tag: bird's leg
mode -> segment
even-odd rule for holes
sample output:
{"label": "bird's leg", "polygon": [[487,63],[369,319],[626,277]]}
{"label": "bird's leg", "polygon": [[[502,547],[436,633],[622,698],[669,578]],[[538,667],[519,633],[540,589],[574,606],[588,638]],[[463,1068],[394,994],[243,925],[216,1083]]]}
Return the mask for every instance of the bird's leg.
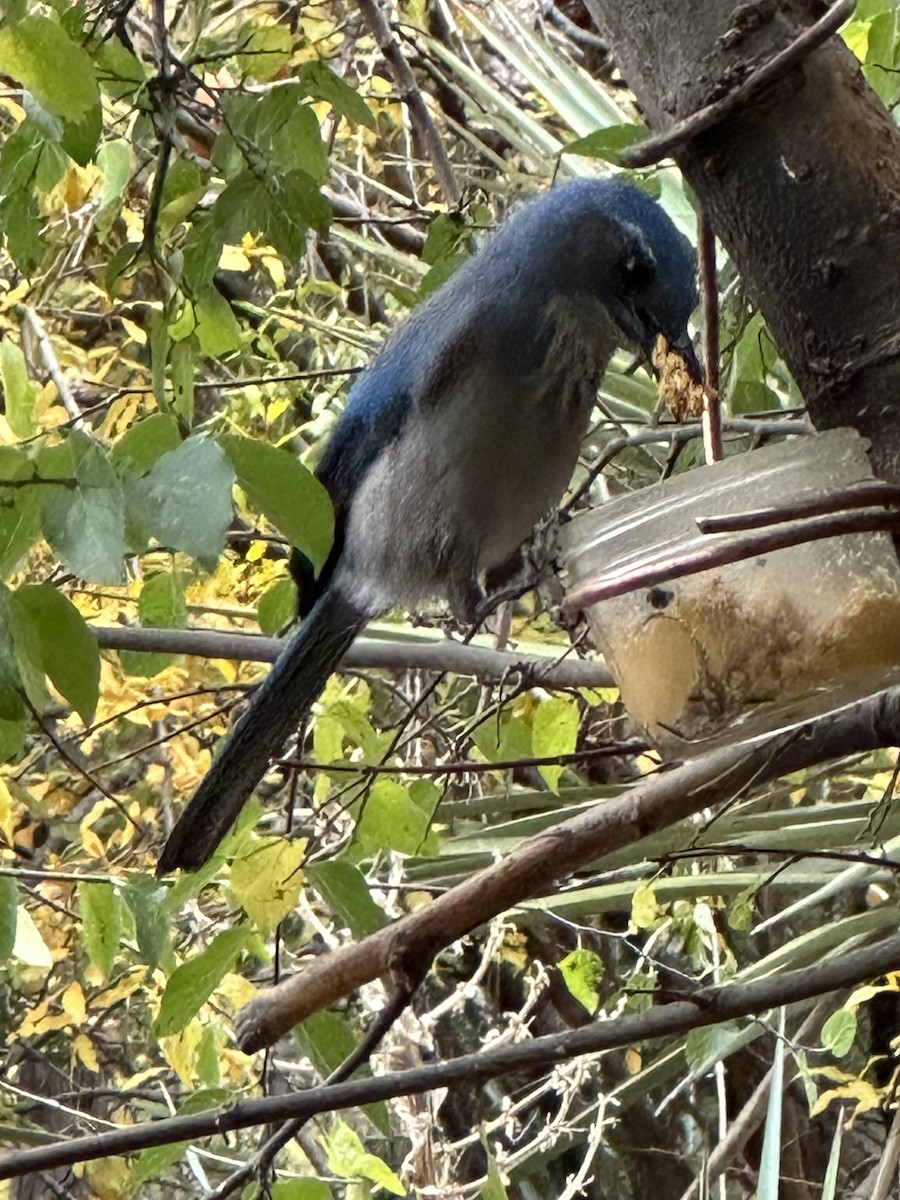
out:
{"label": "bird's leg", "polygon": [[481,622],[497,609],[502,603],[515,600],[537,587],[551,575],[556,573],[558,550],[557,538],[558,522],[555,513],[543,520],[536,528],[530,540],[524,544],[505,562],[487,572],[485,579],[485,592],[478,607],[477,618]]}

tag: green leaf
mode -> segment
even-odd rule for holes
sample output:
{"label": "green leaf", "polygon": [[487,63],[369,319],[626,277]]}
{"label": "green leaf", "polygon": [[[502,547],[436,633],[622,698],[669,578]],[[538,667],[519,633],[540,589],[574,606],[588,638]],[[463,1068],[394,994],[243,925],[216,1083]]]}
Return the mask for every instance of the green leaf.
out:
{"label": "green leaf", "polygon": [[395,780],[385,776],[379,776],[373,784],[358,823],[355,837],[365,852],[391,849],[401,853],[413,854],[419,851],[427,835],[430,824],[430,814],[424,811],[410,795],[410,790]]}
{"label": "green leaf", "polygon": [[821,1040],[823,1047],[830,1052],[836,1058],[841,1058],[848,1054],[852,1047],[856,1036],[857,1028],[857,1018],[855,1013],[845,1009],[838,1009],[826,1021],[822,1029]]}
{"label": "green leaf", "polygon": [[473,732],[472,740],[487,761],[508,761],[532,757],[532,730],[520,717],[507,716],[499,721],[481,722]]}
{"label": "green leaf", "polygon": [[88,581],[120,584],[126,581],[123,562],[127,549],[124,533],[124,522],[121,490],[116,487],[108,489],[80,489],[73,495],[69,490],[57,489],[46,503],[43,516],[43,528],[48,541],[53,549],[73,573]]}
{"label": "green leaf", "polygon": [[193,423],[194,413],[194,385],[196,373],[196,353],[197,341],[196,336],[173,344],[170,355],[170,376],[173,392],[172,409],[188,427]]}
{"label": "green leaf", "polygon": [[723,1022],[719,1024],[691,1031],[688,1035],[685,1046],[686,1059],[692,1073],[697,1074],[704,1074],[725,1057],[732,1050],[735,1039],[740,1033],[740,1027],[734,1022]]}
{"label": "green leaf", "polygon": [[248,940],[249,930],[242,925],[217,935],[203,953],[176,968],[169,979],[162,999],[155,1027],[158,1036],[165,1036],[183,1030],[206,1001],[227,972],[231,969]]}
{"label": "green leaf", "polygon": [[41,641],[36,622],[28,611],[20,604],[16,593],[6,593],[5,617],[13,642],[13,655],[23,690],[32,708],[41,712],[49,706],[50,698],[47,689],[42,657]]}
{"label": "green leaf", "polygon": [[26,277],[32,275],[43,259],[45,247],[42,237],[43,221],[33,195],[23,191],[16,191],[4,197],[0,205],[0,227],[5,231],[8,250],[16,265]]}
{"label": "green leaf", "polygon": [[159,1176],[171,1167],[180,1162],[191,1141],[182,1141],[148,1148],[137,1155],[131,1166],[131,1181],[139,1186]]}
{"label": "green leaf", "polygon": [[231,494],[234,474],[223,451],[213,440],[201,435],[189,438],[175,449],[161,456],[145,477],[125,484],[129,515],[136,526],[157,540],[160,545],[186,552],[201,560],[214,560],[222,550],[232,513]]}
{"label": "green leaf", "polygon": [[508,1193],[505,1183],[508,1179],[501,1170],[489,1137],[482,1127],[480,1134],[480,1139],[487,1162],[486,1180],[479,1194],[479,1200],[508,1200]]}
{"label": "green leaf", "polygon": [[98,92],[95,102],[89,110],[77,120],[72,121],[68,120],[64,121],[61,142],[62,149],[81,166],[85,166],[92,160],[102,132],[102,111]]}
{"label": "green leaf", "polygon": [[373,899],[364,876],[357,866],[344,860],[334,860],[308,865],[306,872],[310,884],[321,894],[329,909],[347,926],[354,938],[360,938],[381,929],[387,922],[386,916]]}
{"label": "green leaf", "polygon": [[303,882],[302,866],[305,854],[305,844],[298,840],[289,842],[282,838],[256,840],[249,843],[245,851],[233,860],[231,870],[231,887],[237,900],[260,931],[265,934],[273,932],[280,922],[297,906]]}
{"label": "green leaf", "polygon": [[24,686],[20,669],[15,638],[14,618],[15,614],[11,591],[4,584],[0,583],[0,719],[16,723],[26,717],[27,711],[23,698]]}
{"label": "green leaf", "polygon": [[257,618],[261,631],[268,636],[276,636],[295,619],[297,611],[297,593],[295,585],[290,577],[285,576],[274,583],[261,597],[257,606]]}
{"label": "green leaf", "polygon": [[[534,714],[532,725],[532,751],[534,756],[539,758],[561,756],[571,754],[576,748],[580,719],[577,702],[563,697],[553,697],[539,705]],[[541,774],[551,789],[555,790],[564,769],[562,766],[546,765],[539,768]]]}
{"label": "green leaf", "polygon": [[95,218],[95,226],[101,240],[105,240],[109,233],[115,220],[121,210],[122,202],[134,168],[134,158],[131,143],[124,139],[114,139],[103,144],[97,153],[96,161],[102,176],[101,188],[97,200],[97,210]]}
{"label": "green leaf", "polygon": [[37,487],[10,489],[0,487],[0,574],[9,575],[40,536],[43,499]]}
{"label": "green leaf", "polygon": [[196,1067],[199,1078],[210,1087],[217,1087],[220,1081],[219,1058],[221,1047],[216,1029],[212,1025],[208,1025],[204,1030],[196,1055]]}
{"label": "green leaf", "polygon": [[246,169],[227,185],[216,203],[214,214],[217,225],[225,239],[231,242],[240,242],[246,233],[256,234],[273,245],[284,257],[292,261],[299,259],[304,251],[307,231],[310,226],[323,230],[330,220],[331,209],[311,176],[298,170],[282,173],[272,170],[265,180]]}
{"label": "green leaf", "polygon": [[145,474],[162,455],[178,447],[182,440],[176,419],[168,414],[154,413],[131,426],[110,452],[111,461],[119,468]]}
{"label": "green leaf", "polygon": [[92,49],[97,78],[104,91],[115,100],[128,99],[134,102],[143,89],[150,74],[150,68],[144,66],[136,56],[116,37],[111,37]]}
{"label": "green leaf", "polygon": [[174,572],[161,572],[148,578],[144,583],[139,601],[138,611],[141,625],[148,628],[184,628],[187,624],[188,611],[185,597],[182,577]]}
{"label": "green leaf", "polygon": [[68,121],[75,121],[89,112],[99,99],[98,89],[91,60],[87,53],[71,39],[61,25],[45,16],[27,16],[20,22],[0,28],[0,71],[16,80],[33,94],[44,109]]}
{"label": "green leaf", "polygon": [[0,962],[7,963],[12,955],[16,936],[18,909],[18,886],[15,879],[7,876],[0,876]]}
{"label": "green leaf", "polygon": [[30,617],[39,637],[41,666],[58,691],[77,711],[86,726],[92,721],[99,696],[100,655],[97,643],[80,613],[66,596],[50,585],[23,586],[15,595],[14,600]]}
{"label": "green leaf", "polygon": [[272,89],[265,96],[231,95],[225,103],[230,129],[238,142],[246,140],[258,151],[260,164],[271,165],[276,175],[294,170],[303,172],[318,184],[327,178],[328,162],[327,150],[322,140],[317,117],[312,107],[302,102],[302,93],[299,87],[285,86]]}
{"label": "green leaf", "polygon": [[5,414],[11,429],[16,436],[23,439],[31,437],[38,431],[35,409],[37,389],[29,378],[23,351],[7,337],[0,341],[0,381],[3,389]]}
{"label": "green leaf", "polygon": [[336,1012],[322,1010],[306,1019],[294,1030],[294,1034],[303,1052],[321,1075],[327,1076],[356,1049],[357,1041],[346,1016]]}
{"label": "green leaf", "polygon": [[783,1110],[785,1040],[784,1035],[785,1022],[783,1007],[779,1010],[778,1033],[774,1040],[774,1047],[771,1080],[758,1177],[757,1200],[778,1200],[780,1192],[781,1153],[784,1140],[784,1131],[782,1118]]}
{"label": "green leaf", "polygon": [[324,563],[332,545],[334,529],[333,511],[330,498],[325,488],[293,454],[252,439],[229,435],[220,439],[223,447],[251,504],[266,516],[278,530],[282,533],[311,560],[318,571]]}
{"label": "green leaf", "polygon": [[374,130],[376,126],[375,116],[364,100],[355,89],[347,84],[338,76],[321,60],[314,60],[302,64],[297,73],[299,82],[306,94],[329,103],[338,113],[354,123],[364,125]]}
{"label": "green leaf", "polygon": [[186,236],[183,251],[183,277],[185,285],[193,294],[197,294],[210,284],[218,267],[225,240],[225,232],[219,218],[222,213],[196,215]]}
{"label": "green leaf", "polygon": [[777,355],[771,336],[762,316],[757,313],[747,322],[733,351],[727,374],[726,396],[728,405],[734,413],[739,413],[779,407],[778,397],[769,387],[766,381],[766,375],[773,365]]}
{"label": "green leaf", "polygon": [[350,1179],[359,1176],[372,1182],[394,1195],[405,1196],[406,1190],[398,1177],[382,1159],[366,1151],[358,1135],[344,1122],[337,1119],[324,1140],[329,1168],[341,1178]]}
{"label": "green leaf", "polygon": [[84,945],[91,964],[98,968],[106,980],[111,976],[123,929],[123,906],[115,888],[110,884],[85,882],[78,885],[77,892],[81,916]]}
{"label": "green leaf", "polygon": [[615,163],[619,163],[622,151],[649,136],[649,131],[646,126],[635,124],[622,124],[599,129],[564,146],[563,153],[595,158]]}
{"label": "green leaf", "polygon": [[170,944],[170,921],[164,906],[167,890],[154,876],[134,872],[130,874],[123,890],[123,897],[133,917],[137,942],[143,962],[152,969],[158,967],[168,952]]}
{"label": "green leaf", "polygon": [[[186,627],[188,611],[181,577],[175,572],[161,572],[146,579],[142,588],[138,603],[138,614],[141,626],[147,628],[166,628],[177,629]],[[121,658],[123,668],[129,675],[152,676],[164,670],[177,659],[177,655],[160,652],[132,652],[122,651]]]}
{"label": "green leaf", "polygon": [[598,983],[603,979],[603,962],[595,952],[582,948],[571,952],[558,963],[558,968],[569,991],[590,1013],[594,1013],[599,1005]]}
{"label": "green leaf", "polygon": [[247,22],[238,33],[238,41],[241,51],[236,57],[239,68],[246,78],[267,82],[275,78],[289,62],[293,49],[291,32],[285,25],[257,25]]}
{"label": "green leaf", "polygon": [[303,1179],[277,1180],[270,1189],[271,1200],[332,1200],[334,1194],[331,1188],[322,1180],[307,1178]]}
{"label": "green leaf", "polygon": [[196,320],[196,334],[202,354],[217,358],[241,348],[242,341],[240,326],[229,303],[216,289],[211,287],[204,290],[194,301],[194,308]]}
{"label": "green leaf", "polygon": [[23,448],[8,446],[1,446],[0,451],[0,482],[14,482],[23,481],[34,477],[34,465],[27,450]]}
{"label": "green leaf", "polygon": [[176,226],[195,208],[205,191],[205,180],[196,164],[189,159],[178,156],[171,164],[167,171],[161,201],[159,221],[160,227],[164,233],[169,232]]}

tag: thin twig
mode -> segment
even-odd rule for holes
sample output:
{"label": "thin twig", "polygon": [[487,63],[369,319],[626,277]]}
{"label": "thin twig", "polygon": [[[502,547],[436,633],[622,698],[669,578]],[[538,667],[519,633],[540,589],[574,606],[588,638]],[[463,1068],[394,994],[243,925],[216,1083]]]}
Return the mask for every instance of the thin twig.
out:
{"label": "thin twig", "polygon": [[664,559],[638,567],[609,572],[601,578],[582,585],[569,594],[564,604],[564,611],[570,614],[580,612],[601,601],[646,587],[650,587],[789,547],[852,533],[890,531],[900,528],[900,512],[894,510],[864,509],[858,512],[845,512],[834,515],[826,515],[778,525],[742,539],[725,544],[703,545],[681,554],[674,554]]}
{"label": "thin twig", "polygon": [[51,743],[58,754],[74,771],[88,782],[90,786],[111,802],[118,810],[125,820],[131,824],[139,835],[143,836],[146,831],[136,819],[131,815],[123,802],[91,773],[82,762],[72,755],[26,697],[25,701],[41,731]]}
{"label": "thin twig", "polygon": [[900,486],[877,480],[873,480],[830,492],[826,495],[799,499],[784,505],[719,516],[697,518],[696,524],[701,533],[708,534],[735,532],[767,527],[799,518],[828,514],[850,509],[865,508],[872,505],[900,506]]}
{"label": "thin twig", "polygon": [[559,887],[560,881],[618,849],[708,807],[720,805],[773,778],[823,760],[896,743],[900,724],[900,688],[889,688],[865,700],[853,701],[830,713],[774,734],[720,747],[667,770],[658,770],[619,795],[528,838],[506,857],[450,889],[427,906],[360,940],[318,958],[301,972],[250,1002],[238,1017],[238,1042],[247,1053],[260,1049],[315,1012],[408,960],[418,963],[514,905]]}
{"label": "thin twig", "polygon": [[467,760],[427,766],[377,764],[329,764],[290,756],[279,760],[281,765],[301,770],[356,774],[400,774],[430,778],[437,778],[445,775],[472,774],[546,766],[565,766],[612,756],[632,756],[646,753],[652,748],[650,743],[637,739],[624,742],[612,742],[608,745],[554,756],[534,757],[483,762]]}
{"label": "thin twig", "polygon": [[719,367],[719,320],[715,233],[706,215],[701,213],[698,234],[698,252],[703,314],[703,335],[704,383],[702,424],[704,453],[707,465],[722,460],[723,454]]}
{"label": "thin twig", "polygon": [[54,1145],[10,1152],[0,1158],[0,1179],[6,1179],[190,1139],[211,1136],[280,1120],[307,1119],[315,1115],[454,1085],[472,1086],[511,1072],[541,1072],[572,1058],[659,1038],[672,1039],[694,1029],[755,1014],[845,988],[900,967],[900,934],[864,948],[833,956],[820,963],[748,983],[697,989],[689,998],[655,1006],[643,1012],[528,1041],[509,1044],[417,1068],[378,1077],[313,1088],[289,1095],[232,1103],[213,1110],[141,1124],[105,1134],[62,1141]]}
{"label": "thin twig", "polygon": [[357,0],[359,9],[391,71],[399,93],[409,112],[412,123],[433,166],[440,186],[449,205],[458,207],[462,194],[442,139],[433,121],[411,70],[377,0]]}
{"label": "thin twig", "polygon": [[73,428],[82,428],[82,413],[74,397],[68,382],[62,370],[46,329],[34,309],[26,306],[23,311],[21,323],[24,331],[28,331],[35,339],[40,349],[45,369],[55,385],[62,404],[69,416]]}

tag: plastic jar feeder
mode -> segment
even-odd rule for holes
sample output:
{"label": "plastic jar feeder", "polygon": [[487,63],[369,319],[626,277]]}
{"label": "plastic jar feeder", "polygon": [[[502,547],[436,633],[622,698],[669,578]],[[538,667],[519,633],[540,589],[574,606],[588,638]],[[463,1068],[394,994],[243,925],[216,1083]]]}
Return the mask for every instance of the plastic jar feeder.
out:
{"label": "plastic jar feeder", "polygon": [[[842,702],[867,694],[900,663],[900,572],[892,538],[887,533],[853,533],[787,547],[599,601],[585,611],[591,631],[619,685],[622,700],[631,717],[665,753],[684,753],[693,743],[714,737],[740,721],[745,736],[778,727],[792,709],[811,715],[838,699]],[[572,521],[562,531],[562,548],[570,595],[611,576],[647,570],[663,579],[672,560],[698,550],[748,538],[748,532],[701,534],[697,519],[788,506],[873,481],[864,440],[853,430],[841,429],[785,442],[736,456],[614,500]]]}

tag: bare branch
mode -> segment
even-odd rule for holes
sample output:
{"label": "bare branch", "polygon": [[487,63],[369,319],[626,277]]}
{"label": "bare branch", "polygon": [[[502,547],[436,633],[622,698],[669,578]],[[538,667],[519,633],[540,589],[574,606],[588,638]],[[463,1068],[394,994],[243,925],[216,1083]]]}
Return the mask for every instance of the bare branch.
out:
{"label": "bare branch", "polygon": [[446,892],[427,906],[359,941],[316,959],[307,968],[250,1002],[238,1017],[238,1041],[244,1052],[253,1052],[273,1043],[294,1025],[366,983],[393,970],[410,977],[441,950],[482,923],[533,896],[544,894],[573,872],[709,806],[737,796],[750,787],[835,756],[893,744],[900,738],[900,688],[893,688],[787,731],[739,744],[720,747],[672,769],[655,772],[619,796],[529,838],[505,858]]}
{"label": "bare branch", "polygon": [[597,1022],[559,1034],[511,1044],[414,1069],[261,1099],[232,1103],[210,1111],[156,1121],[95,1136],[72,1139],[53,1146],[13,1151],[0,1158],[0,1179],[8,1179],[110,1156],[134,1153],[148,1147],[199,1138],[278,1121],[308,1119],[315,1115],[459,1084],[470,1086],[511,1072],[544,1071],[565,1060],[659,1038],[671,1039],[697,1028],[752,1015],[851,986],[900,967],[900,934],[870,946],[831,957],[818,965],[775,975],[755,982],[700,989],[684,999],[652,1007],[643,1013]]}
{"label": "bare branch", "polygon": [[[425,642],[358,640],[346,654],[342,666],[353,669],[422,670],[470,675],[486,680],[499,680],[518,675],[530,684],[554,688],[598,688],[614,686],[610,673],[602,663],[568,657],[539,656],[512,651],[502,651],[446,640]],[[233,660],[275,662],[283,646],[282,640],[254,635],[195,629],[185,630],[90,626],[102,649],[172,653]]]}
{"label": "bare branch", "polygon": [[363,17],[389,66],[400,95],[408,110],[414,127],[426,152],[430,157],[439,184],[449,205],[458,206],[461,196],[461,191],[441,137],[429,113],[411,70],[380,6],[375,0],[356,0]]}

